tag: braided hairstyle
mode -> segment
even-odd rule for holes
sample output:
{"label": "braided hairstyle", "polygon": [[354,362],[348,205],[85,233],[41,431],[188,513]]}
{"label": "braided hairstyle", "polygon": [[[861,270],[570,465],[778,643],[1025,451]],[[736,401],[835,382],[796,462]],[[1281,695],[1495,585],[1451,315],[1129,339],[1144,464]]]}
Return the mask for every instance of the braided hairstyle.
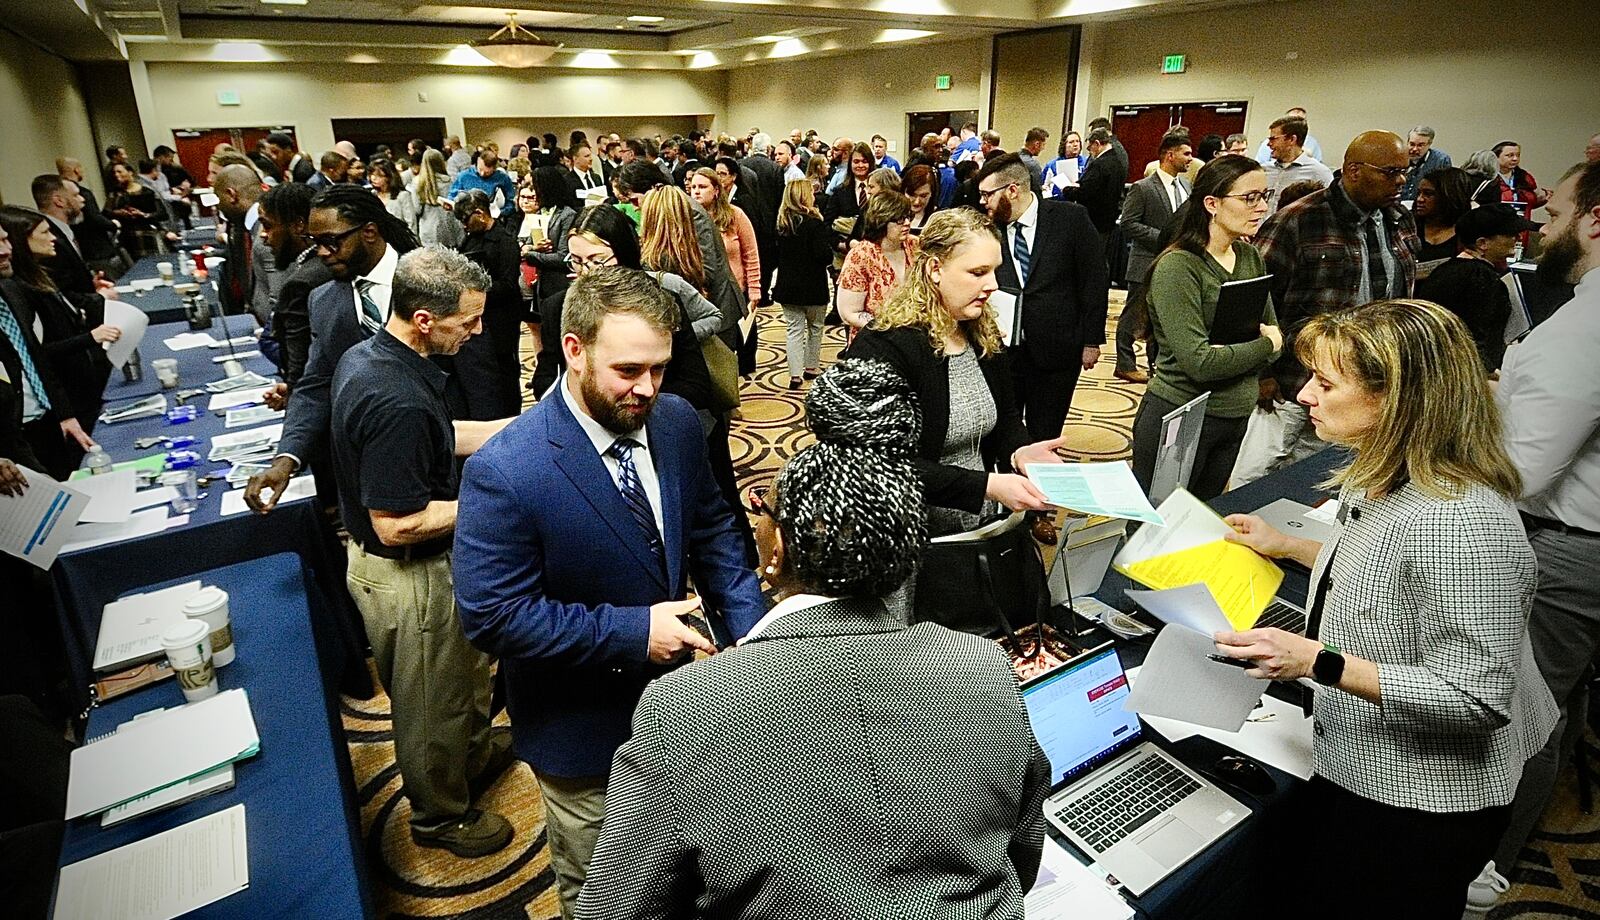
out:
{"label": "braided hairstyle", "polygon": [[908,383],[885,362],[845,358],[819,377],[806,400],[808,423],[818,441],[792,457],[777,476],[771,508],[784,542],[785,568],[805,591],[836,597],[882,597],[899,588],[910,576],[927,537],[922,484],[911,459],[920,431],[920,412]]}
{"label": "braided hairstyle", "polygon": [[383,201],[369,189],[347,184],[338,184],[321,191],[311,202],[312,209],[333,208],[344,219],[357,226],[373,223],[377,226],[381,237],[401,255],[422,245],[404,221],[389,213]]}

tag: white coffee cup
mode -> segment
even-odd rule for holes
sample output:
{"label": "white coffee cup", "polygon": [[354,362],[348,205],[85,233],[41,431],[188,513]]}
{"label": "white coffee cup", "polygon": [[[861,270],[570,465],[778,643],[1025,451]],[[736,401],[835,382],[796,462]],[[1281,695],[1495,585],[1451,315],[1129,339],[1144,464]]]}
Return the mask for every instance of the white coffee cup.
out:
{"label": "white coffee cup", "polygon": [[166,284],[171,284],[174,278],[175,266],[173,262],[160,262],[156,265],[161,281]]}
{"label": "white coffee cup", "polygon": [[209,630],[209,640],[212,653],[212,663],[218,668],[228,665],[234,660],[236,652],[231,631],[229,604],[229,594],[217,586],[206,586],[190,597],[183,606],[183,612],[186,618],[205,623]]}
{"label": "white coffee cup", "polygon": [[179,373],[176,359],[165,358],[151,360],[151,366],[162,388],[175,388],[179,381]]}
{"label": "white coffee cup", "polygon": [[214,696],[218,691],[217,675],[213,666],[209,637],[209,627],[204,621],[185,619],[165,629],[161,636],[161,642],[186,701],[193,702]]}

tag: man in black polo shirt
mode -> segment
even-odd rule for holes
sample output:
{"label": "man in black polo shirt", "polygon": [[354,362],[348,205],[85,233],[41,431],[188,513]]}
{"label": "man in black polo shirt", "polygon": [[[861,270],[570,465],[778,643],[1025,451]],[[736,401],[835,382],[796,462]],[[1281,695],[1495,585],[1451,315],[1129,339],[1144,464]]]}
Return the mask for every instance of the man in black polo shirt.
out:
{"label": "man in black polo shirt", "polygon": [[456,522],[458,478],[456,457],[469,455],[506,422],[453,422],[445,397],[447,375],[429,356],[454,354],[481,329],[488,275],[463,255],[440,247],[424,247],[399,257],[393,276],[389,319],[373,336],[350,348],[339,361],[332,385],[332,446],[342,514],[350,535],[347,583],[363,618],[381,679],[391,698],[396,759],[411,806],[411,835],[416,844],[444,848],[461,857],[480,857],[506,847],[514,829],[502,816],[474,809],[472,803],[512,761],[509,733],[490,733],[490,660],[467,642],[455,610],[449,556]]}

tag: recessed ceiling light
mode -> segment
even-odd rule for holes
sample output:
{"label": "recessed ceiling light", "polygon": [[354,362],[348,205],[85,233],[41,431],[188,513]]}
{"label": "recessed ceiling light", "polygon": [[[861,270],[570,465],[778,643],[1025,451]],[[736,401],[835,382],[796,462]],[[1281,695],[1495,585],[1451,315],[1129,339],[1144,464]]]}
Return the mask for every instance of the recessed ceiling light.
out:
{"label": "recessed ceiling light", "polygon": [[637,23],[659,23],[664,21],[665,17],[660,16],[642,15],[631,15],[626,17],[627,21]]}
{"label": "recessed ceiling light", "polygon": [[933,31],[914,29],[892,28],[882,30],[876,41],[881,43],[911,40],[937,34]]}
{"label": "recessed ceiling light", "polygon": [[308,4],[309,0],[260,0],[261,3],[275,5],[298,6],[304,6]]}

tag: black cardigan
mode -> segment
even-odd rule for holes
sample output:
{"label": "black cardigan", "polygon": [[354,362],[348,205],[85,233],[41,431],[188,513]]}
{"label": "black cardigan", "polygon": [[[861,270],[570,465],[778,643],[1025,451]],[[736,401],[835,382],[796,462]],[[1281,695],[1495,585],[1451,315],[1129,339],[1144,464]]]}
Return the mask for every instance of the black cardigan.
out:
{"label": "black cardigan", "polygon": [[827,271],[833,260],[833,235],[819,218],[805,216],[793,234],[777,234],[777,273],[771,295],[773,301],[784,305],[805,306],[825,305],[829,302],[830,286]]}
{"label": "black cardigan", "polygon": [[92,339],[91,331],[105,322],[105,301],[101,294],[60,293],[18,284],[31,301],[31,307],[43,327],[42,350],[60,383],[69,395],[71,407],[62,407],[62,415],[75,415],[86,430],[91,430],[103,404],[103,395],[112,368],[103,347]]}
{"label": "black cardigan", "polygon": [[[948,431],[950,410],[948,356],[934,350],[926,329],[919,327],[902,327],[883,331],[870,327],[861,331],[842,357],[882,360],[892,366],[911,386],[921,407],[922,428],[915,462],[924,485],[927,504],[980,513],[987,493],[987,473],[940,464]],[[1009,357],[1002,353],[981,358],[979,364],[996,406],[997,421],[993,430],[979,443],[987,471],[1010,472],[1011,453],[1030,442],[1013,395]]]}

